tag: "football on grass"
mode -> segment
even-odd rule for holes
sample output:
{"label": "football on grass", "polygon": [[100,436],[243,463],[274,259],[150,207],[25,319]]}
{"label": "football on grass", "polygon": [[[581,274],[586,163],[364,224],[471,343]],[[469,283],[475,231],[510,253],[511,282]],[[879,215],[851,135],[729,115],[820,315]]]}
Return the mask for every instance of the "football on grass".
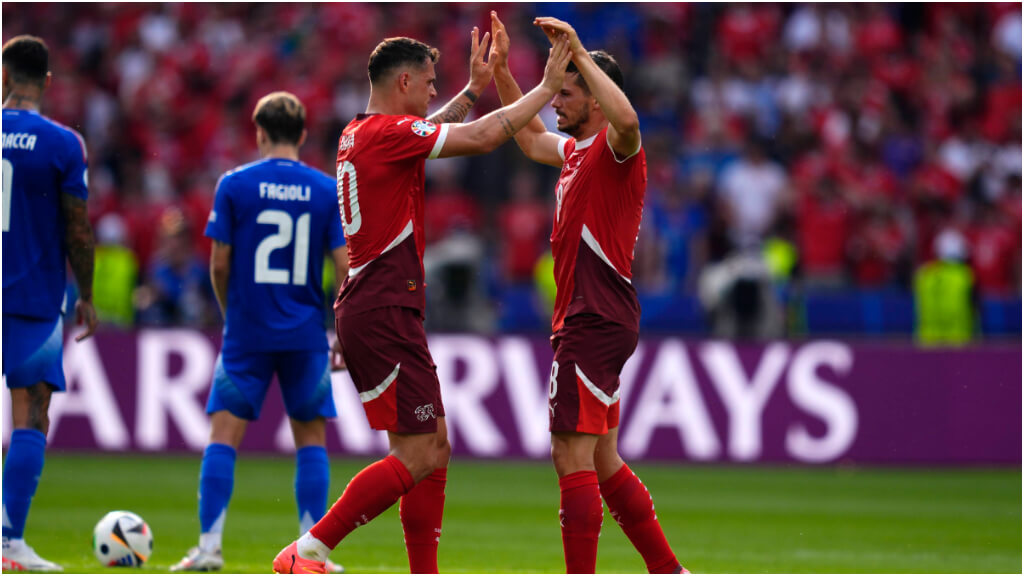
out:
{"label": "football on grass", "polygon": [[148,525],[139,515],[126,511],[113,511],[106,514],[97,524],[94,529],[93,541],[94,553],[103,566],[116,566],[137,567],[143,565],[150,556],[153,548],[153,535]]}

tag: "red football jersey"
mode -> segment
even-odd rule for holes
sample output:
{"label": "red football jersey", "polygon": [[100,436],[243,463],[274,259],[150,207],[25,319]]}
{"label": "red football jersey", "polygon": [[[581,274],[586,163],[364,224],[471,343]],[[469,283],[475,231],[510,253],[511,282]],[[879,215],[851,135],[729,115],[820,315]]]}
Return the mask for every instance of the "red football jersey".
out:
{"label": "red football jersey", "polygon": [[444,145],[449,125],[435,125],[417,116],[371,115],[360,114],[346,126],[340,139],[337,160],[337,190],[339,207],[350,257],[350,270],[336,304],[340,314],[355,314],[382,306],[405,306],[423,311],[425,303],[423,292],[424,274],[422,260],[424,248],[424,159],[437,157]]}
{"label": "red football jersey", "polygon": [[595,314],[634,330],[639,330],[640,307],[631,280],[631,266],[640,225],[647,179],[645,154],[642,148],[625,160],[618,160],[607,141],[607,127],[593,137],[578,142],[574,139],[563,139],[558,147],[564,163],[556,188],[557,202],[551,238],[555,280],[557,289],[552,325],[553,332],[560,330],[566,317],[578,314]]}

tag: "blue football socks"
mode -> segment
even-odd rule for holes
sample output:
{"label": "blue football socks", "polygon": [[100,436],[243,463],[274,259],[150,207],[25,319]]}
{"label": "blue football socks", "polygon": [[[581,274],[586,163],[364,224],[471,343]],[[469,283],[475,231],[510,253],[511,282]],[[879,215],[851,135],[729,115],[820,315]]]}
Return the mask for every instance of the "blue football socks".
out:
{"label": "blue football socks", "polygon": [[322,446],[307,446],[298,450],[296,454],[296,468],[294,488],[300,524],[300,534],[304,534],[325,515],[329,485],[329,467],[326,449]]}
{"label": "blue football socks", "polygon": [[205,449],[201,465],[199,489],[199,514],[201,529],[201,533],[222,533],[227,509],[232,494],[236,453],[235,449],[229,445],[212,443]]}
{"label": "blue football socks", "polygon": [[14,429],[12,433],[9,447],[3,470],[2,481],[3,521],[2,534],[5,539],[23,539],[25,525],[32,499],[36,491],[43,468],[46,438],[42,432],[34,429]]}

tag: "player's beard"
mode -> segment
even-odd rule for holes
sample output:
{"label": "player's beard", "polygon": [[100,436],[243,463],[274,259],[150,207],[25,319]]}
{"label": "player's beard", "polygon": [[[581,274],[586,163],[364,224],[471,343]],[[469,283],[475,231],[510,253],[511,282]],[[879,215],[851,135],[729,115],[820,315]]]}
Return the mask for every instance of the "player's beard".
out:
{"label": "player's beard", "polygon": [[[574,138],[578,137],[581,132],[581,127],[589,121],[589,110],[586,108],[582,108],[574,123],[564,125],[558,129]],[[569,122],[569,115],[564,115],[560,117],[563,118],[565,122]]]}

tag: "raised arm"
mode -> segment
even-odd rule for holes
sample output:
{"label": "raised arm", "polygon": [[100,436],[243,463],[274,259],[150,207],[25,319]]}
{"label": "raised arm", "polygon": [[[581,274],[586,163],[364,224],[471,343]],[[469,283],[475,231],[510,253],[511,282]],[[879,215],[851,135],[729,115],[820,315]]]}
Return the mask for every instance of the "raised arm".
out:
{"label": "raised arm", "polygon": [[565,76],[565,69],[571,58],[568,38],[562,37],[555,39],[553,46],[549,51],[549,56],[542,81],[538,86],[512,104],[496,110],[473,122],[466,124],[454,124],[450,126],[446,140],[438,157],[464,156],[490,152],[509,139],[528,124],[561,87]]}
{"label": "raised arm", "polygon": [[534,20],[534,24],[542,28],[550,40],[554,41],[555,36],[564,34],[569,38],[572,58],[587,84],[590,91],[601,107],[602,111],[609,122],[608,141],[618,157],[623,158],[633,155],[639,150],[641,143],[638,116],[625,94],[595,63],[582,45],[574,29],[566,22],[550,17],[539,17]]}
{"label": "raised arm", "polygon": [[79,297],[75,306],[76,322],[86,325],[86,330],[76,337],[76,341],[81,341],[95,333],[98,321],[92,301],[93,295],[94,257],[95,243],[92,229],[88,218],[86,201],[70,194],[65,193],[60,196],[65,226],[65,246],[68,259],[79,288]]}
{"label": "raised arm", "polygon": [[[502,105],[508,105],[520,99],[523,95],[511,72],[508,62],[510,39],[504,26],[494,10],[491,14],[492,30],[492,42],[489,60],[493,65],[495,83]],[[515,141],[526,156],[537,162],[559,167],[564,163],[558,150],[561,139],[556,135],[548,131],[540,117],[535,115],[526,126],[515,135]]]}
{"label": "raised arm", "polygon": [[484,56],[491,33],[485,33],[482,41],[478,42],[479,29],[474,26],[471,35],[470,80],[463,91],[452,99],[439,110],[426,119],[434,124],[451,123],[462,123],[480,95],[490,82],[493,75],[493,64],[492,60],[484,61]]}

